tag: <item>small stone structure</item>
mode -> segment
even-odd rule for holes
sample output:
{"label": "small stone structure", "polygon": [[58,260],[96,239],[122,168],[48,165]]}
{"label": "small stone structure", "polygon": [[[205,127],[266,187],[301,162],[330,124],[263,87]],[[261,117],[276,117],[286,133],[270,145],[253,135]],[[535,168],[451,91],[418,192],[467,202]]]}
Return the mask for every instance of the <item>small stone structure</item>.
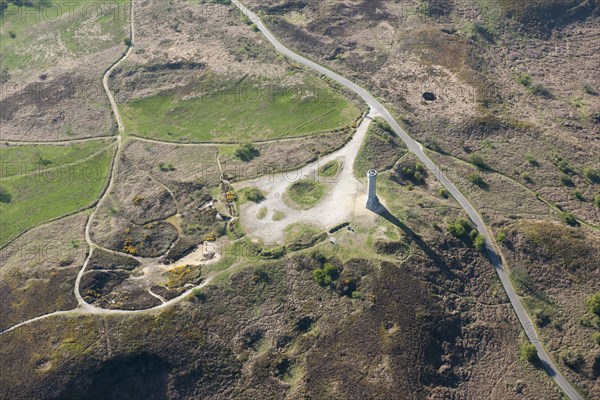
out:
{"label": "small stone structure", "polygon": [[367,174],[368,180],[368,195],[366,207],[369,211],[377,212],[381,210],[381,204],[377,196],[376,189],[376,182],[378,173],[374,170],[369,170]]}

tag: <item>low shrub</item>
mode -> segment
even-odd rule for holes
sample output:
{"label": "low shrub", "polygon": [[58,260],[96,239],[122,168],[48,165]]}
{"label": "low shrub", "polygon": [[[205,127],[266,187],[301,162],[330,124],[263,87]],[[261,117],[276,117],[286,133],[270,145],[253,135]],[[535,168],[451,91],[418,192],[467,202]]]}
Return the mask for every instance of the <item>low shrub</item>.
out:
{"label": "low shrub", "polygon": [[586,167],[588,168],[584,168],[584,175],[586,179],[593,183],[600,183],[600,171],[592,168]]}
{"label": "low shrub", "polygon": [[600,292],[597,292],[589,298],[587,299],[586,303],[589,310],[591,312],[596,315],[600,317]]}
{"label": "low shrub", "polygon": [[469,162],[478,167],[483,169],[488,167],[484,159],[481,155],[477,153],[474,153],[469,156]]}
{"label": "low shrub", "polygon": [[487,184],[484,179],[481,175],[475,172],[471,174],[470,174],[468,180],[473,184],[481,188],[486,188]]}
{"label": "low shrub", "polygon": [[579,224],[578,220],[576,218],[573,214],[567,212],[563,212],[560,214],[560,218],[567,224],[571,226],[578,226]]}
{"label": "low shrub", "polygon": [[250,188],[245,191],[244,195],[247,200],[255,203],[259,203],[265,200],[265,196],[263,192],[260,189],[256,188]]}

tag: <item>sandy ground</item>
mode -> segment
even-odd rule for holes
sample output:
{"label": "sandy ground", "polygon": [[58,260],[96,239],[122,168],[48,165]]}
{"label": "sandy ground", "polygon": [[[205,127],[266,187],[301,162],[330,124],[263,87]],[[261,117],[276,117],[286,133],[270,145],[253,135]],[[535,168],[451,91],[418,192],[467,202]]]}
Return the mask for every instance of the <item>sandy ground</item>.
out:
{"label": "sandy ground", "polygon": [[[372,109],[358,127],[356,133],[348,144],[341,149],[322,158],[312,164],[297,170],[268,175],[254,180],[241,182],[234,185],[235,190],[239,190],[248,187],[258,187],[265,195],[266,199],[259,204],[253,203],[244,204],[241,208],[241,223],[244,229],[252,236],[260,239],[266,243],[278,243],[283,240],[285,227],[295,223],[304,223],[311,224],[324,229],[329,229],[340,223],[352,221],[356,214],[368,214],[365,208],[366,200],[366,185],[359,181],[353,174],[353,165],[368,131],[372,118],[378,116]],[[318,180],[329,186],[328,192],[320,203],[308,210],[296,210],[287,206],[283,199],[284,194],[290,185],[298,180],[306,178]],[[317,172],[319,168],[332,160],[338,160],[342,165],[341,171],[336,178],[320,177]],[[281,221],[273,221],[273,216],[276,211],[282,212],[285,216]],[[265,217],[261,219],[257,218],[258,211],[266,207],[268,212]]]}

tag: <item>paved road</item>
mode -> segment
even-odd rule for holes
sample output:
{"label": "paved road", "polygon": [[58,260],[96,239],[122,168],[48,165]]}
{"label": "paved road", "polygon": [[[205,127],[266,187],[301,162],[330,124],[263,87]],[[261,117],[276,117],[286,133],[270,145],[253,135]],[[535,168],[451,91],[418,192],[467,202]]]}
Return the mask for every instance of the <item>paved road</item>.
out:
{"label": "paved road", "polygon": [[510,300],[511,304],[531,343],[535,345],[539,356],[547,372],[571,400],[582,400],[584,399],[560,372],[540,341],[531,319],[519,299],[505,271],[502,257],[498,255],[491,235],[482,218],[476,210],[458,189],[443,173],[425,153],[422,146],[408,135],[400,126],[390,113],[378,100],[362,87],[323,66],[316,63],[293,52],[278,41],[255,13],[249,10],[237,0],[231,1],[255,24],[276,49],[288,57],[336,81],[357,94],[374,110],[383,117],[406,144],[409,150],[414,153],[429,170],[436,175],[445,188],[449,191],[467,213],[479,232],[486,237],[486,245],[488,253],[499,276],[503,286]]}

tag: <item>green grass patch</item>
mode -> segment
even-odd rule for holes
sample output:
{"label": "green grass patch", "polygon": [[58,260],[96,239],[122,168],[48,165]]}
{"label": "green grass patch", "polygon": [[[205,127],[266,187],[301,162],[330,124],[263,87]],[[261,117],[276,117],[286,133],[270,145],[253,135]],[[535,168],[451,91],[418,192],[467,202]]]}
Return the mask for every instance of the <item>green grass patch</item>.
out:
{"label": "green grass patch", "polygon": [[309,135],[351,125],[358,117],[360,113],[357,107],[321,81],[311,77],[306,77],[304,86],[292,90],[266,82],[231,83],[225,88],[221,87],[207,94],[207,87],[195,88],[200,97],[190,98],[183,98],[183,94],[170,92],[140,99],[134,99],[120,106],[127,131],[137,135],[171,141],[196,142],[236,142],[271,139]]}
{"label": "green grass patch", "polygon": [[285,213],[282,212],[278,210],[275,210],[272,217],[272,220],[277,222],[283,220],[285,217]]}
{"label": "green grass patch", "polygon": [[13,146],[0,148],[1,169],[0,174],[1,179],[51,168],[75,162],[91,155],[108,145],[108,141],[104,140],[96,140],[65,146],[48,145],[32,146]]}
{"label": "green grass patch", "polygon": [[265,218],[267,214],[268,210],[266,207],[261,207],[263,208],[259,209],[256,215],[257,219],[261,220]]}
{"label": "green grass patch", "polygon": [[291,243],[299,241],[303,241],[304,242],[308,241],[315,236],[321,234],[323,231],[314,226],[309,224],[300,223],[296,223],[286,227],[284,232],[285,236],[285,240],[287,243]]}
{"label": "green grass patch", "polygon": [[320,176],[327,177],[335,177],[338,173],[341,167],[340,162],[336,160],[332,160],[320,168],[318,172]]}
{"label": "green grass patch", "polygon": [[310,179],[303,179],[292,184],[287,191],[287,197],[297,206],[301,208],[312,208],[322,200],[326,192],[326,187],[323,183]]}
{"label": "green grass patch", "polygon": [[23,231],[31,228],[50,220],[76,211],[89,206],[97,200],[106,182],[109,172],[112,153],[111,148],[84,162],[78,164],[68,165],[50,172],[24,176],[15,176],[2,182],[2,187],[10,194],[10,202],[0,202],[0,214],[2,218],[0,222],[0,244],[5,243]]}

